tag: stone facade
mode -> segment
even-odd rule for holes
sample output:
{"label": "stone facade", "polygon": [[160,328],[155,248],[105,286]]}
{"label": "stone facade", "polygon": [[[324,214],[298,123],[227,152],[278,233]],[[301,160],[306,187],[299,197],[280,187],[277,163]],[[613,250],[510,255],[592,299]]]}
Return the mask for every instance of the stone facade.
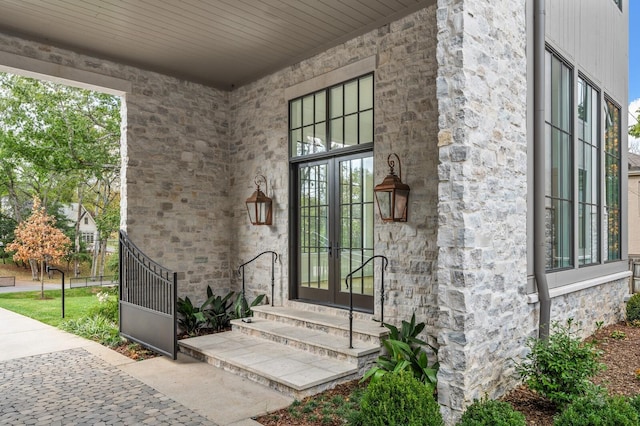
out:
{"label": "stone facade", "polygon": [[[526,339],[537,332],[539,305],[530,302],[527,293],[527,180],[532,176],[527,167],[527,74],[525,0],[489,2],[482,0],[439,0],[436,4],[249,84],[227,92],[0,34],[0,51],[116,78],[131,83],[123,107],[123,194],[122,226],[141,249],[166,266],[179,271],[179,295],[202,301],[208,284],[219,293],[241,289],[236,267],[267,249],[279,253],[275,274],[275,305],[290,303],[289,191],[288,110],[287,88],[333,73],[367,58],[374,58],[375,140],[374,149],[375,183],[387,175],[386,156],[393,151],[402,159],[403,180],[411,186],[408,223],[375,224],[375,252],[389,257],[385,320],[396,324],[416,313],[417,320],[427,322],[425,337],[440,347],[438,395],[446,420],[451,424],[475,398],[500,396],[519,382],[512,361],[524,358]],[[614,322],[620,319],[627,281],[621,280],[553,299],[552,319],[576,318],[589,333],[597,321]],[[244,202],[254,189],[253,179],[259,173],[268,179],[267,195],[274,200],[273,226],[251,226],[248,220]],[[260,293],[271,294],[269,255],[247,268],[248,298]],[[604,302],[597,311],[588,303],[596,296]]]}
{"label": "stone facade", "polygon": [[[254,83],[241,87],[232,93],[231,144],[231,161],[235,166],[232,175],[231,211],[233,226],[232,256],[238,264],[264,250],[274,250],[281,255],[278,265],[275,302],[287,302],[289,293],[288,265],[290,260],[288,243],[289,221],[289,207],[288,101],[285,97],[285,88],[328,73],[368,57],[376,55],[375,82],[375,145],[374,152],[376,183],[388,173],[386,158],[389,153],[396,152],[402,160],[403,178],[411,187],[409,222],[401,224],[375,224],[375,253],[387,255],[391,261],[387,282],[388,300],[384,315],[392,321],[409,318],[413,312],[434,329],[437,318],[436,293],[433,280],[437,255],[436,241],[437,221],[437,104],[435,82],[436,71],[435,52],[436,40],[435,7],[431,7],[357,38]],[[274,225],[269,227],[254,227],[249,224],[243,201],[253,192],[253,178],[259,172],[269,179],[269,196],[274,199]],[[258,291],[268,293],[270,259],[266,257],[254,267],[247,269],[247,282],[258,283]]]}

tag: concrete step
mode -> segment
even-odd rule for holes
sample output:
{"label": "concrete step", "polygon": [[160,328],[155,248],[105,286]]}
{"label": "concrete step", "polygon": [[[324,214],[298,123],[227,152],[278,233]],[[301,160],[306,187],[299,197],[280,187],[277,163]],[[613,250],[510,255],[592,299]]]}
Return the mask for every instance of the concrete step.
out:
{"label": "concrete step", "polygon": [[354,340],[351,349],[349,345],[349,338],[328,333],[317,327],[303,327],[284,322],[260,318],[254,316],[249,323],[238,320],[232,321],[233,330],[252,336],[257,337],[306,351],[321,356],[346,361],[359,367],[372,363],[379,354],[381,346],[379,340],[375,343],[370,341]]}
{"label": "concrete step", "polygon": [[195,358],[232,372],[299,399],[319,393],[338,384],[361,377],[364,371],[355,364],[345,360],[335,359],[308,352],[294,347],[252,336],[236,331],[226,332],[180,340],[178,343],[181,351]]}
{"label": "concrete step", "polygon": [[[346,339],[348,348],[349,328],[349,319],[344,313],[348,311],[326,308],[322,311],[311,311],[298,309],[294,307],[273,307],[265,305],[252,308],[255,319],[264,319],[306,329],[316,330],[342,339]],[[378,322],[373,321],[372,316],[361,317],[353,319],[353,339],[355,348],[357,342],[374,345],[380,347],[382,339],[388,335],[389,330]]]}
{"label": "concrete step", "polygon": [[301,398],[321,392],[338,384],[361,377],[377,358],[381,348],[381,339],[388,334],[388,330],[372,320],[372,316],[361,314],[353,322],[353,347],[349,348],[349,320],[343,311],[324,307],[317,309],[313,305],[297,306],[282,307],[259,306],[253,308],[254,315],[250,321],[232,320],[232,331],[181,340],[178,343],[181,351],[216,366],[263,384],[295,398]]}

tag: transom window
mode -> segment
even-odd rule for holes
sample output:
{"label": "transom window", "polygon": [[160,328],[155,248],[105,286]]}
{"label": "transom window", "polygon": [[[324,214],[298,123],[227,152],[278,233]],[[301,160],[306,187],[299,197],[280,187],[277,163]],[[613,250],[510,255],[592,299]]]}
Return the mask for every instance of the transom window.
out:
{"label": "transom window", "polygon": [[301,97],[290,102],[290,156],[295,157],[328,152],[333,150],[355,145],[359,145],[373,142],[373,75],[369,74],[353,80]]}

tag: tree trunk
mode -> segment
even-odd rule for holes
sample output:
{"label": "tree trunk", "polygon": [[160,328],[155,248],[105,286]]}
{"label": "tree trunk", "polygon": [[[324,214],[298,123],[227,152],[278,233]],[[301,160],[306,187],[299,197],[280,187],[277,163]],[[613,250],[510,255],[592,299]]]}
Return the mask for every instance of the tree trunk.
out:
{"label": "tree trunk", "polygon": [[41,268],[41,299],[44,299],[44,260],[41,260],[40,264]]}
{"label": "tree trunk", "polygon": [[100,276],[104,276],[105,264],[106,255],[107,249],[107,243],[108,243],[107,239],[103,239],[105,240],[101,240],[100,255]]}
{"label": "tree trunk", "polygon": [[78,257],[80,254],[81,247],[80,244],[80,223],[83,216],[82,212],[83,194],[82,187],[80,184],[78,187],[78,202],[77,219],[75,225],[75,245],[74,268],[74,276],[78,278],[79,272],[79,261]]}
{"label": "tree trunk", "polygon": [[33,281],[37,281],[39,280],[39,276],[38,265],[37,261],[33,259],[30,259],[29,261],[30,269],[31,267],[32,279]]}

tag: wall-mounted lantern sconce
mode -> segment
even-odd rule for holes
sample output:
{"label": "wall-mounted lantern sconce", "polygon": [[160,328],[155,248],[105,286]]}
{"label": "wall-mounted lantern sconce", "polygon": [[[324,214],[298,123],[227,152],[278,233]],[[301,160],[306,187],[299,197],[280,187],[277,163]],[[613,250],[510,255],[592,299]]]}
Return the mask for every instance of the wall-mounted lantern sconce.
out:
{"label": "wall-mounted lantern sconce", "polygon": [[[407,222],[408,196],[409,198],[410,187],[402,182],[401,177],[401,166],[399,157],[394,152],[388,156],[387,162],[390,168],[389,174],[384,178],[383,182],[375,186],[374,190],[380,214],[383,222]],[[398,160],[399,176],[394,173],[395,162],[391,158],[392,154]]]}
{"label": "wall-mounted lantern sconce", "polygon": [[258,175],[254,178],[254,182],[256,185],[256,189],[252,195],[246,200],[246,206],[250,220],[253,225],[272,225],[272,200],[261,191],[260,187],[260,183],[264,181],[265,191],[267,190],[267,179],[262,175]]}

